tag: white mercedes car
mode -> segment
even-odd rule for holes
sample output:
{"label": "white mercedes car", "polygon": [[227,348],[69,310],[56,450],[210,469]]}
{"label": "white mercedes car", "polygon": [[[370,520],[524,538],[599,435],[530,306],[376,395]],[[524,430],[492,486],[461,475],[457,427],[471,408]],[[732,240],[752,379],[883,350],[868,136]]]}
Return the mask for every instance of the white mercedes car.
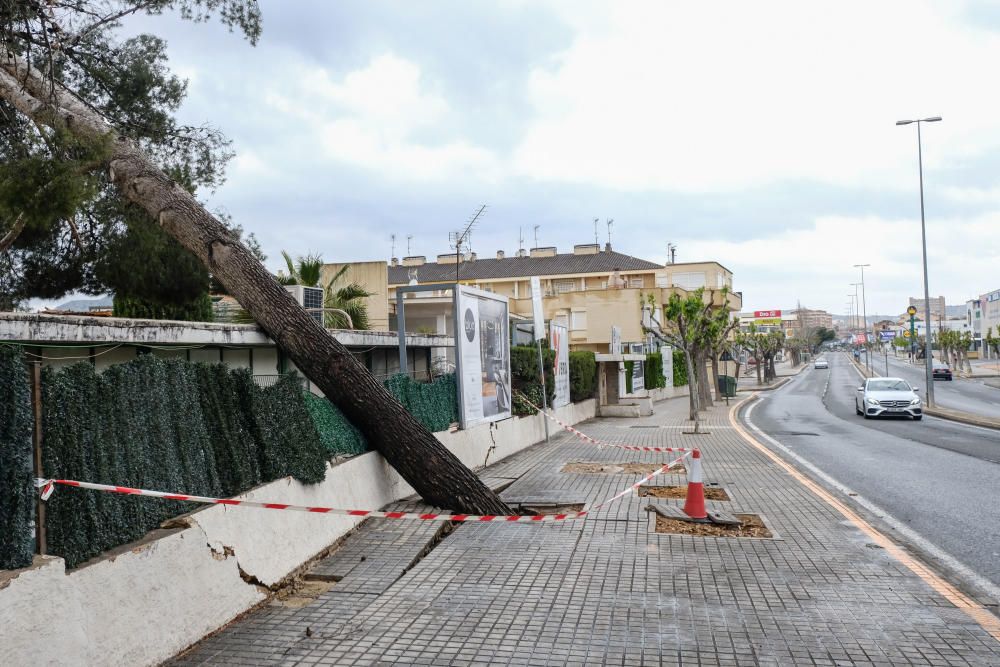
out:
{"label": "white mercedes car", "polygon": [[867,419],[879,416],[909,416],[916,420],[922,420],[922,404],[920,399],[917,395],[918,388],[910,386],[908,382],[901,378],[882,377],[867,379],[864,385],[858,388],[855,400],[856,413]]}
{"label": "white mercedes car", "polygon": [[822,358],[820,358],[815,360],[814,365],[814,369],[828,369],[829,367],[827,360]]}

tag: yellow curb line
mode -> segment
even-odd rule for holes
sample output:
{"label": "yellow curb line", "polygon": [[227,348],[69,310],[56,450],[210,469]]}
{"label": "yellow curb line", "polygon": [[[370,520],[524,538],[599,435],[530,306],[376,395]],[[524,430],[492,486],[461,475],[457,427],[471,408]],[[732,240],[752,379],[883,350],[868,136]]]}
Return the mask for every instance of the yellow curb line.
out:
{"label": "yellow curb line", "polygon": [[827,491],[762,444],[742,427],[735,418],[736,412],[744,402],[757,398],[755,394],[730,409],[729,419],[730,423],[746,442],[757,449],[798,481],[815,495],[839,512],[859,529],[933,589],[970,617],[1000,643],[1000,619],[943,579],[929,568],[918,561],[877,529]]}

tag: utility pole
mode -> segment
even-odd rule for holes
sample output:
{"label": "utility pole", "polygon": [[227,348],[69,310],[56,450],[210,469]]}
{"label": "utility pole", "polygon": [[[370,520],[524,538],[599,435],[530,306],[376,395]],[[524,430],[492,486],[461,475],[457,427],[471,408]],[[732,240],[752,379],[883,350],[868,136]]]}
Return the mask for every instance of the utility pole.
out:
{"label": "utility pole", "polygon": [[[866,346],[867,349],[872,349],[871,343],[868,340],[868,335],[866,307],[864,277],[864,267],[870,267],[870,264],[858,264],[854,267],[860,268],[861,273],[862,307],[864,322]],[[870,375],[872,370],[872,364],[870,358],[870,353],[866,353],[866,362]]]}
{"label": "utility pole", "polygon": [[926,402],[929,407],[934,405],[934,393],[931,344],[930,334],[931,320],[927,263],[927,252],[923,181],[922,172],[922,153],[921,124],[927,122],[940,122],[942,117],[930,117],[916,120],[901,120],[896,122],[897,126],[910,124],[915,122],[917,126],[918,144],[918,166],[920,201],[923,270],[923,276],[925,300],[925,340],[926,348],[925,359],[926,393]]}

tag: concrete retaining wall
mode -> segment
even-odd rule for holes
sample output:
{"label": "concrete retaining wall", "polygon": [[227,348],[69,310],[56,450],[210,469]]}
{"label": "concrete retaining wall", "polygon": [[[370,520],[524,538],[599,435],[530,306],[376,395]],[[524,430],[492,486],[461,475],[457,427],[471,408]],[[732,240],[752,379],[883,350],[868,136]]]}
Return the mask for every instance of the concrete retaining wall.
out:
{"label": "concrete retaining wall", "polygon": [[[37,557],[32,568],[0,572],[0,665],[104,665],[109,664],[152,665],[162,662],[267,598],[267,588],[279,583],[358,524],[359,518],[210,506],[181,517],[174,529],[154,531],[140,542],[119,549],[67,574],[61,557]],[[377,453],[367,453],[329,467],[324,483],[308,486],[286,478],[262,486],[241,497],[247,499],[348,508],[378,508],[412,494],[413,490]],[[435,434],[467,467],[478,468],[510,455],[544,439],[543,416],[534,416],[481,425],[466,431]],[[557,416],[573,424],[594,417],[595,401],[591,400],[557,409]],[[56,493],[77,493],[74,489],[59,488]]]}

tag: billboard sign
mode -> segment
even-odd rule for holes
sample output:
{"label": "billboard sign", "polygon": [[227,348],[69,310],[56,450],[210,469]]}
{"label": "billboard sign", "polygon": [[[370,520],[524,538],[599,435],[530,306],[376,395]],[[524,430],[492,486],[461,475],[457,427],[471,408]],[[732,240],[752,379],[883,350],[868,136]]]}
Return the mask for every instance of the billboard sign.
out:
{"label": "billboard sign", "polygon": [[858,344],[866,344],[867,342],[867,338],[866,334],[862,333],[860,333],[855,335],[855,342]]}
{"label": "billboard sign", "polygon": [[776,318],[780,321],[782,313],[782,310],[765,310],[761,311],[754,311],[754,319],[772,319]]}
{"label": "billboard sign", "polygon": [[511,390],[508,301],[507,297],[460,285],[457,301],[455,341],[461,372],[457,375],[462,428],[467,428],[479,423],[497,421],[511,416]]}
{"label": "billboard sign", "polygon": [[896,336],[895,332],[891,331],[880,331],[879,333],[880,339],[884,342],[893,340]]}
{"label": "billboard sign", "polygon": [[538,276],[532,276],[530,280],[532,295],[532,304],[534,328],[534,340],[537,341],[544,338],[544,317],[540,279]]}
{"label": "billboard sign", "polygon": [[673,350],[672,346],[666,345],[661,345],[660,350],[662,361],[662,371],[667,387],[673,387]]}
{"label": "billboard sign", "polygon": [[620,355],[622,352],[621,328],[617,326],[613,326],[611,331],[610,354],[615,355]]}
{"label": "billboard sign", "polygon": [[569,339],[567,327],[550,322],[550,330],[549,339],[551,349],[555,351],[554,369],[555,385],[555,395],[552,403],[553,407],[558,407],[568,405],[570,400],[569,351]]}

